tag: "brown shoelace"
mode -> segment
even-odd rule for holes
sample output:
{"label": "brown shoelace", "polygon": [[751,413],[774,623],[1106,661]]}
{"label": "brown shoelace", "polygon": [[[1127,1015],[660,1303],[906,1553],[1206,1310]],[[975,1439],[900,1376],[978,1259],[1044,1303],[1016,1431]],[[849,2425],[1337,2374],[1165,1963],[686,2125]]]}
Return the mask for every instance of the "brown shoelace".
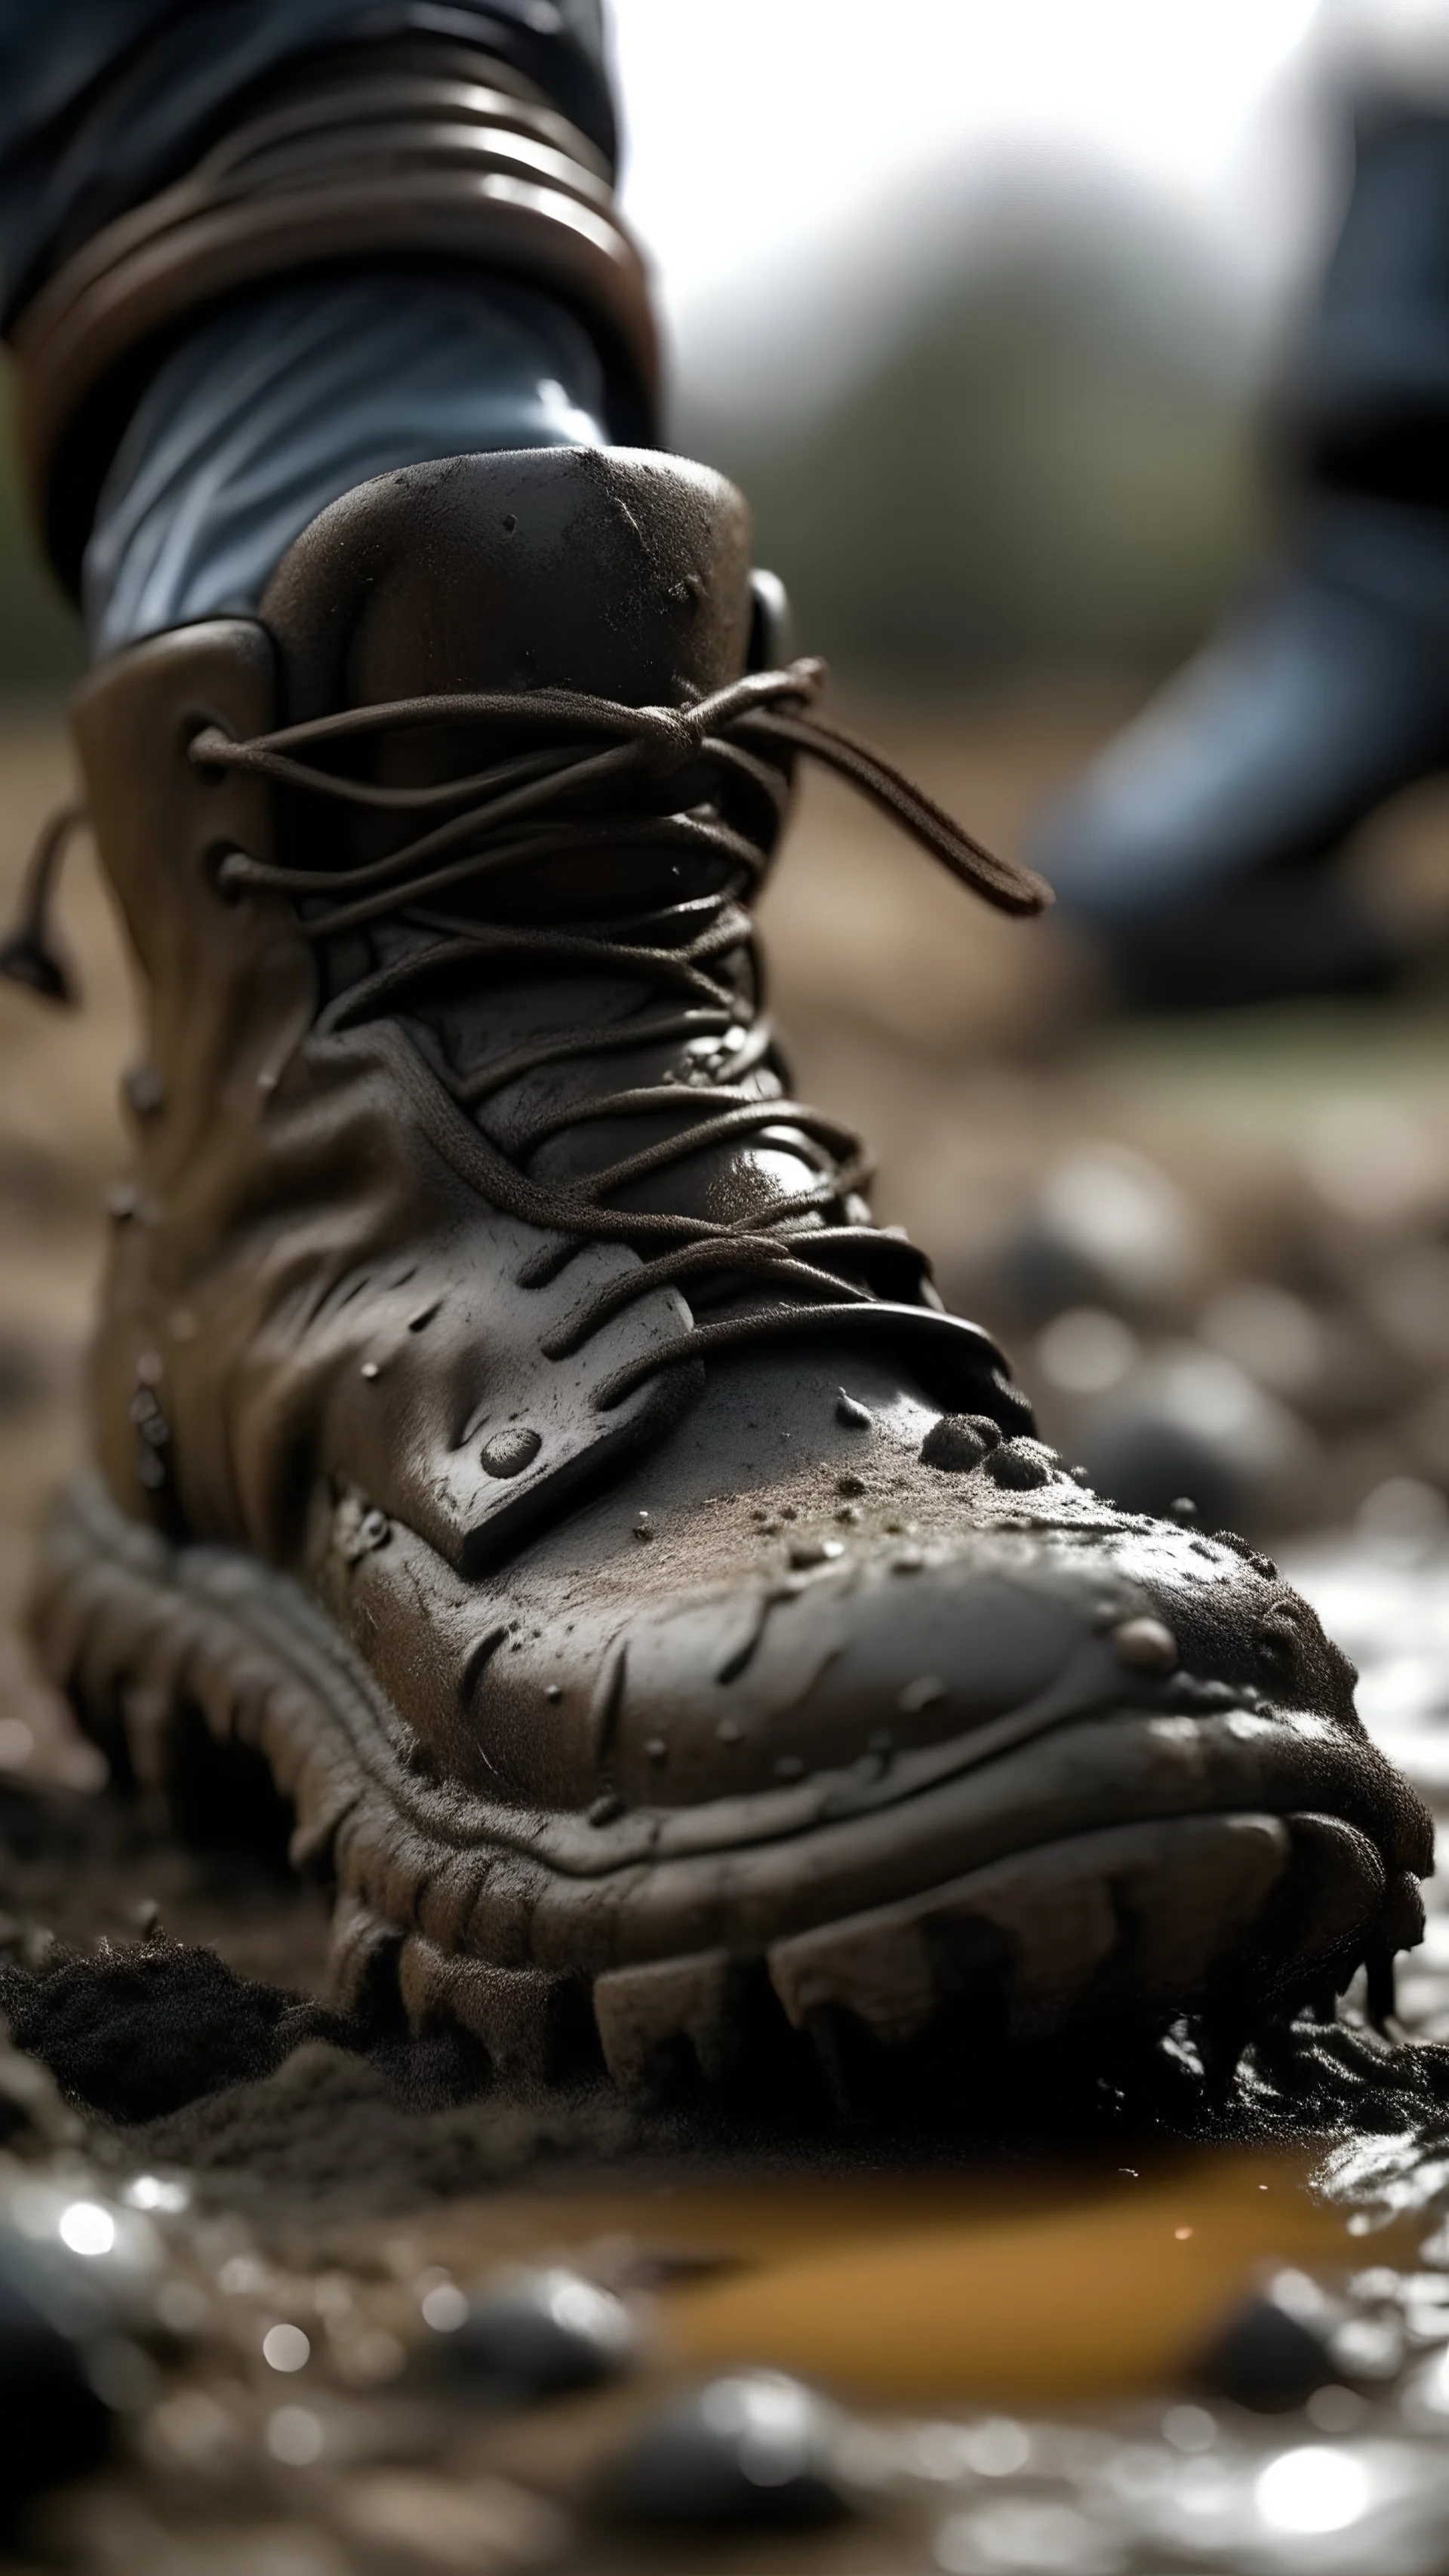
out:
{"label": "brown shoelace", "polygon": [[[395,851],[365,864],[311,869],[230,853],[218,874],[223,893],[283,893],[295,902],[303,935],[318,943],[375,925],[405,926],[417,944],[348,985],[322,1008],[315,1028],[321,1037],[388,1020],[427,982],[526,970],[629,977],[668,997],[664,1014],[591,1022],[523,1045],[460,1077],[429,1052],[427,1066],[468,1118],[470,1175],[499,1209],[556,1237],[526,1268],[523,1284],[544,1285],[587,1240],[623,1241],[641,1253],[640,1265],[592,1295],[544,1348],[555,1358],[577,1349],[615,1313],[658,1285],[689,1282],[775,1288],[779,1300],[701,1325],[612,1373],[593,1400],[607,1410],[656,1371],[747,1340],[868,1323],[969,1339],[995,1362],[987,1337],[943,1313],[926,1283],[926,1258],[902,1237],[854,1220],[847,1203],[870,1176],[856,1138],[785,1094],[769,1067],[772,1032],[722,971],[751,938],[749,901],[763,878],[788,791],[781,756],[809,753],[869,799],[964,885],[1005,913],[1035,913],[1051,896],[1030,870],[991,855],[881,754],[809,712],[825,674],[819,661],[747,677],[685,708],[629,707],[575,691],[434,695],[351,710],[238,742],[211,726],[191,740],[189,756],[202,769],[247,771],[299,796],[418,818],[422,828]],[[447,897],[539,864],[612,847],[707,868],[717,890],[609,922],[522,924],[448,910]],[[769,1130],[818,1148],[823,1167],[815,1184],[730,1223],[606,1204],[621,1189],[708,1149]],[[392,732],[449,724],[546,730],[555,740],[490,763],[473,775],[419,786],[384,786],[325,767],[316,756]],[[486,1099],[542,1066],[682,1040],[691,1046],[690,1074],[569,1102],[540,1116],[503,1151],[477,1120]],[[73,991],[47,930],[48,903],[66,837],[84,815],[73,807],[52,820],[32,859],[18,927],[0,955],[0,970],[61,1001]],[[675,1132],[577,1182],[542,1183],[527,1168],[544,1143],[583,1122],[664,1114],[682,1121]],[[741,828],[708,801],[666,811],[671,781],[720,780],[756,829]]]}

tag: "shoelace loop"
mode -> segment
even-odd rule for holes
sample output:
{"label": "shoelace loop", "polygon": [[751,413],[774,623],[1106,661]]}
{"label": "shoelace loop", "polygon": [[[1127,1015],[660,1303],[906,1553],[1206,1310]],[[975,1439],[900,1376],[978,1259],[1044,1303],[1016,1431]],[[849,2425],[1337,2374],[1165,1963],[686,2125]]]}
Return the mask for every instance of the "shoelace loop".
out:
{"label": "shoelace loop", "polygon": [[[877,750],[811,713],[825,666],[806,660],[752,674],[688,705],[632,707],[573,690],[433,694],[344,711],[239,741],[210,725],[188,745],[198,769],[251,773],[301,797],[417,818],[421,828],[397,848],[363,864],[311,868],[232,852],[221,871],[227,892],[285,893],[313,943],[387,922],[425,937],[347,984],[318,1014],[323,1036],[394,1018],[416,988],[448,971],[624,974],[667,996],[666,1011],[552,1031],[458,1077],[430,1050],[425,1068],[468,1116],[473,1175],[494,1205],[555,1237],[527,1268],[523,1283],[543,1285],[590,1239],[628,1243],[640,1266],[588,1296],[547,1345],[562,1358],[650,1288],[684,1282],[720,1303],[774,1288],[780,1301],[705,1323],[617,1371],[595,1390],[595,1405],[608,1410],[656,1371],[742,1341],[862,1321],[975,1335],[930,1301],[925,1257],[902,1237],[861,1222],[856,1196],[870,1171],[855,1137],[786,1094],[773,1068],[769,1022],[743,1005],[726,969],[750,938],[749,898],[765,873],[774,831],[740,829],[709,799],[670,811],[668,787],[705,768],[778,823],[788,791],[781,756],[809,754],[870,800],[964,885],[1000,910],[1022,916],[1045,908],[1051,891],[1028,869],[992,854]],[[561,926],[487,918],[475,901],[487,878],[612,846],[710,864],[714,888],[625,917]],[[765,1135],[819,1172],[815,1182],[735,1220],[618,1207],[619,1191],[708,1149]],[[682,1039],[693,1047],[689,1074],[567,1102],[498,1146],[478,1115],[489,1098],[540,1067]],[[415,728],[497,724],[512,736],[553,736],[462,776],[416,785],[388,785],[324,765],[327,752]],[[74,1000],[74,985],[49,936],[48,915],[63,847],[85,812],[77,806],[52,819],[27,870],[17,927],[0,954],[0,971],[61,1002]],[[544,1182],[528,1170],[536,1151],[568,1127],[666,1113],[673,1131],[579,1180]],[[447,910],[447,896],[465,890],[474,906],[465,916]]]}

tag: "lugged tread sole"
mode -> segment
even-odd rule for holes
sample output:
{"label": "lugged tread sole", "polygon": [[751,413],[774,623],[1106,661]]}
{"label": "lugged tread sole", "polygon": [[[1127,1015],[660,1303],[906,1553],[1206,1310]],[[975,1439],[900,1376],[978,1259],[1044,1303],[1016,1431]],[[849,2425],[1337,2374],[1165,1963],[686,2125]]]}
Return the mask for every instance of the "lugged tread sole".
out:
{"label": "lugged tread sole", "polygon": [[[232,1550],[172,1547],[122,1518],[96,1488],[80,1488],[64,1504],[41,1559],[30,1619],[43,1664],[119,1769],[224,1817],[246,1765],[292,1805],[291,1857],[336,1881],[332,1989],[340,2004],[462,2026],[508,2080],[539,2086],[604,2068],[622,2087],[748,2089],[762,2066],[818,2063],[835,2093],[854,2100],[910,2061],[1043,2043],[1085,2049],[1116,2034],[1153,2035],[1184,2014],[1246,2037],[1257,2021],[1344,1985],[1362,1959],[1413,1936],[1417,1885],[1385,1864],[1371,1831],[1310,1806],[1233,1804],[1231,1774],[1208,1811],[1167,1773],[1166,1810],[1054,1831],[1068,1788],[1114,1762],[1136,1795],[1140,1715],[1098,1720],[1085,1771],[1082,1738],[1004,1757],[885,1812],[813,1827],[815,1850],[839,1846],[865,1894],[901,1875],[901,1851],[926,1883],[792,1928],[751,1930],[749,1907],[767,1916],[781,1855],[767,1844],[651,1861],[635,1843],[614,1863],[611,1893],[640,1891],[638,1919],[663,1955],[611,1958],[597,1927],[619,1916],[595,1901],[610,1861],[542,1860],[530,1822],[409,1777],[398,1723],[341,1636],[289,1579]],[[1021,1847],[1002,1851],[999,1813],[978,1863],[941,1875],[942,1817],[990,1810],[1055,1762],[1066,1788],[1021,1807]],[[742,1877],[758,1857],[762,1877],[718,1942],[658,1939],[657,1887],[694,1889],[680,1926],[710,1921],[709,1890]]]}

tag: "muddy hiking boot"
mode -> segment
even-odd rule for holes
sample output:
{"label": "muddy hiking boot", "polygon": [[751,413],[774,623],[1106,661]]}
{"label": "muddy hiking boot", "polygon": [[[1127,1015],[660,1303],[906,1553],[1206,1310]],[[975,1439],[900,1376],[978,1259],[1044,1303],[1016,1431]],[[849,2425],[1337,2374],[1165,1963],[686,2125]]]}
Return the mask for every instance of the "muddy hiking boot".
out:
{"label": "muddy hiking boot", "polygon": [[1069,919],[1090,942],[1121,1005],[1154,1012],[1385,992],[1443,969],[1444,932],[1396,919],[1376,887],[1343,863],[1350,840],[1393,796],[1449,768],[1449,119],[1436,99],[1414,99],[1373,83],[1353,112],[1351,190],[1319,293],[1271,406],[1270,453],[1282,519],[1273,554],[1204,649],[1107,748],[1039,827],[1036,850]]}
{"label": "muddy hiking boot", "polygon": [[260,612],[165,632],[98,668],[75,707],[90,811],[148,997],[146,1057],[128,1076],[135,1182],[121,1195],[92,1377],[96,1462],[46,1536],[30,1614],[41,1657],[121,1776],[170,1788],[193,1830],[225,1831],[263,1770],[294,1818],[292,1853],[336,1886],[335,1989],[343,2001],[465,2025],[509,2076],[737,2085],[817,2057],[851,2099],[895,2101],[911,2065],[971,2073],[1009,2040],[1098,2048],[1189,2015],[1240,2040],[1261,2017],[1333,1995],[1365,1959],[1381,2006],[1395,1949],[1417,1937],[1431,1825],[1354,1717],[1351,1670],[1306,1608],[1249,1549],[1110,1510],[1046,1448],[986,1335],[943,1311],[919,1251],[870,1220],[857,1141],[793,1097],[761,1003],[750,925],[800,755],[824,758],[990,899],[1030,911],[1040,894],[815,710],[820,666],[779,662],[775,589],[751,575],[745,505],[712,471],[651,453],[554,448],[407,469],[363,486],[315,520],[277,570]]}

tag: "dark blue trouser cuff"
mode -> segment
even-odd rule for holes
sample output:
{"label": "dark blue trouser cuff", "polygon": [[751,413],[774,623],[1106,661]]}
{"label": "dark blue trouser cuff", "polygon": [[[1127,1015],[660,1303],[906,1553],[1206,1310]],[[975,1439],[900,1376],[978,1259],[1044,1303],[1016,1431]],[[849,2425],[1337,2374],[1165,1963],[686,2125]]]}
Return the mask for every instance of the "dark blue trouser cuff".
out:
{"label": "dark blue trouser cuff", "polygon": [[205,319],[162,366],[139,403],[107,477],[84,560],[83,599],[92,653],[99,657],[166,627],[208,616],[254,610],[281,554],[320,511],[358,483],[395,468],[456,454],[556,444],[597,445],[608,442],[602,363],[584,327],[540,293],[477,276],[332,276],[263,289]]}

